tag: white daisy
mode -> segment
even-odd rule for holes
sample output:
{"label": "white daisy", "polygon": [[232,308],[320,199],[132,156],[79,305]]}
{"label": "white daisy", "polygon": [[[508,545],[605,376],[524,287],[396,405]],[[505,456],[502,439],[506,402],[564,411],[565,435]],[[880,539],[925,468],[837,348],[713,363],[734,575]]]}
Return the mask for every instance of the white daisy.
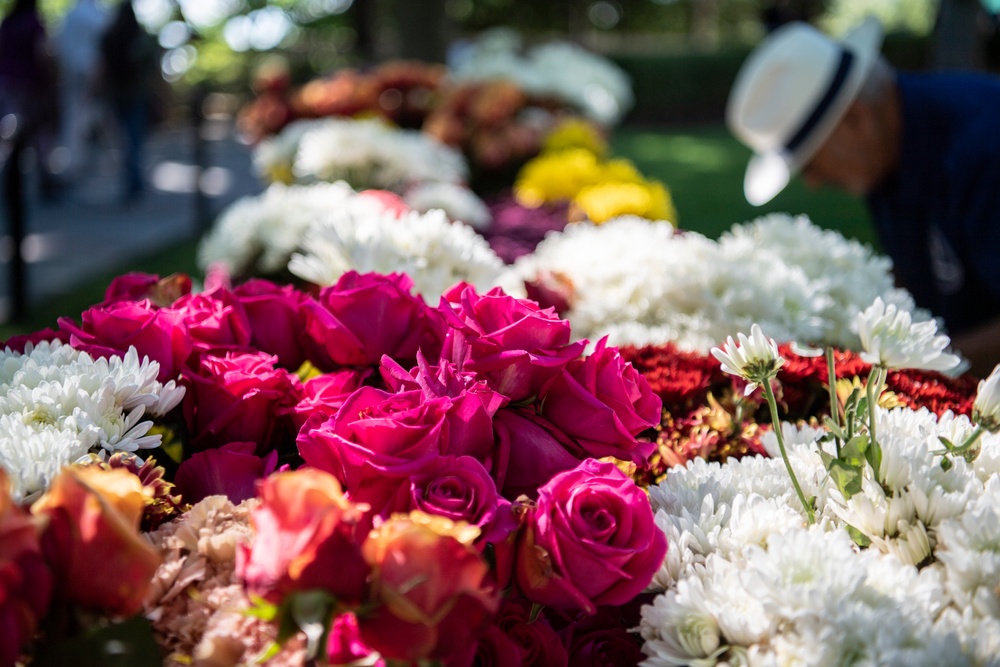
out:
{"label": "white daisy", "polygon": [[945,335],[937,335],[937,324],[932,320],[914,322],[910,313],[900,309],[894,304],[886,304],[879,296],[863,313],[858,315],[858,329],[863,351],[860,357],[868,363],[894,369],[916,369],[946,371],[953,369],[961,362],[960,357],[944,352],[951,340]]}

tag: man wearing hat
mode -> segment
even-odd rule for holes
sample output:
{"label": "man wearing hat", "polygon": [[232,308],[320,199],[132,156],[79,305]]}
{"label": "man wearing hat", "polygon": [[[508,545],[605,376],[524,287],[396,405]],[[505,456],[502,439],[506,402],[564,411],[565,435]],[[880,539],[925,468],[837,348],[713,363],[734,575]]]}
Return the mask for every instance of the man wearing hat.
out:
{"label": "man wearing hat", "polygon": [[805,23],[789,23],[775,31],[749,55],[738,74],[728,101],[727,122],[733,134],[755,152],[745,172],[744,191],[748,202],[760,206],[776,196],[798,172],[810,186],[833,185],[865,199],[883,246],[893,260],[896,279],[912,293],[918,305],[943,318],[954,345],[971,361],[973,373],[987,375],[1000,360],[1000,79],[986,74],[949,72],[915,74],[895,73],[879,55],[883,33],[877,21],[868,18],[838,43]]}

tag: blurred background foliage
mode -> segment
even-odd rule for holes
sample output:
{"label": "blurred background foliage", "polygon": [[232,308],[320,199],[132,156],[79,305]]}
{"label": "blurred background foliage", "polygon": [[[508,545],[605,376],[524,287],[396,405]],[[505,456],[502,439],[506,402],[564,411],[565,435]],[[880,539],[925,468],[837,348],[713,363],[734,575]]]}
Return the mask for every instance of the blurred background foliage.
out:
{"label": "blurred background foliage", "polygon": [[[556,36],[567,38],[624,63],[639,76],[664,65],[656,58],[686,56],[695,81],[706,82],[697,58],[718,53],[738,63],[750,45],[774,25],[796,17],[811,20],[837,34],[866,14],[875,12],[891,32],[924,39],[930,34],[941,3],[962,4],[971,0],[545,0],[226,0],[133,0],[138,18],[158,38],[162,47],[164,76],[183,87],[209,81],[215,90],[248,91],[252,73],[265,57],[283,56],[296,83],[345,67],[403,57],[443,62],[448,43],[503,24],[536,39]],[[50,27],[54,30],[74,0],[40,0],[39,4]],[[0,0],[0,12],[5,14],[13,0]],[[668,80],[670,90],[677,91],[678,81]],[[724,77],[718,84],[727,87],[729,79]]]}

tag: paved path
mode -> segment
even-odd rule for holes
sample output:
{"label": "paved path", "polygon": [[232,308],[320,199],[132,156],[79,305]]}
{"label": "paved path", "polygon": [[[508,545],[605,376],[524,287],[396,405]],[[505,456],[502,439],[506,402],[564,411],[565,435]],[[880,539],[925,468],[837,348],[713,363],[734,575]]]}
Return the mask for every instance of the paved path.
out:
{"label": "paved path", "polygon": [[[149,139],[146,156],[147,191],[138,199],[124,205],[121,201],[118,171],[119,153],[111,148],[95,151],[84,176],[56,201],[41,201],[33,175],[26,176],[27,216],[23,251],[27,265],[27,307],[31,307],[77,287],[80,283],[128,263],[131,258],[144,256],[200,235],[196,206],[195,131],[189,127],[160,130]],[[240,196],[261,192],[262,186],[251,170],[250,149],[235,138],[231,122],[224,119],[207,120],[202,129],[205,168],[200,180],[209,222],[228,204]],[[8,321],[10,312],[9,260],[13,245],[8,231],[5,208],[0,208],[0,260],[0,322]]]}

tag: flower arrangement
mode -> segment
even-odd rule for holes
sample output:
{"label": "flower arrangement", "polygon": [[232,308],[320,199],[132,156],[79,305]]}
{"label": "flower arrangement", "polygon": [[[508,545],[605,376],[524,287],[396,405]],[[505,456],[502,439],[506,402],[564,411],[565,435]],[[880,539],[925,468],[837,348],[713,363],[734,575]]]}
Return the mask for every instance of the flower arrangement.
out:
{"label": "flower arrangement", "polygon": [[[308,658],[339,665],[361,658],[390,665],[441,659],[457,665],[507,654],[521,662],[542,643],[565,660],[606,640],[639,649],[619,608],[635,601],[662,563],[667,546],[645,495],[627,473],[644,462],[655,446],[645,435],[659,421],[660,401],[616,349],[599,340],[589,353],[554,312],[496,289],[483,293],[463,282],[444,292],[437,307],[416,296],[406,275],[346,272],[334,284],[308,292],[260,280],[194,292],[185,278],[130,274],[114,280],[103,302],[50,330],[8,344],[11,396],[33,389],[43,398],[71,385],[107,392],[100,418],[122,424],[119,438],[88,426],[81,451],[141,450],[149,458],[62,460],[36,448],[34,457],[57,470],[41,489],[14,490],[5,480],[0,497],[0,528],[48,524],[52,530],[91,525],[81,513],[125,508],[117,541],[94,549],[112,549],[129,586],[119,589],[120,578],[95,578],[84,571],[99,556],[67,551],[70,563],[41,560],[49,534],[33,527],[10,553],[11,568],[37,567],[58,582],[59,602],[76,614],[88,608],[105,615],[112,627],[141,610],[169,664],[236,664],[266,656],[288,665]],[[61,643],[47,587],[24,591],[15,580],[6,599],[19,606],[14,648],[3,664],[15,664],[22,646],[34,657]],[[25,479],[32,462],[23,456],[3,460],[10,478]],[[142,439],[152,424],[134,425],[144,406],[155,414],[155,438]],[[84,392],[71,416],[88,425]],[[44,493],[28,510],[21,509],[28,491]],[[119,495],[86,500],[106,487]],[[83,629],[91,616],[76,616]]]}
{"label": "flower arrangement", "polygon": [[[284,278],[296,276],[323,285],[331,284],[348,269],[364,272],[405,270],[413,277],[421,294],[434,301],[447,287],[465,280],[485,289],[497,283],[503,264],[471,227],[451,220],[437,207],[420,214],[421,207],[450,202],[451,211],[465,209],[479,216],[479,199],[468,199],[445,184],[427,185],[412,189],[405,199],[384,191],[356,191],[342,181],[330,184],[292,185],[273,184],[261,195],[242,198],[226,208],[199,246],[198,264],[207,272],[212,267],[238,279],[256,276]],[[411,210],[410,201],[419,205]]]}
{"label": "flower arrangement", "polygon": [[[581,337],[595,338],[608,334],[614,344],[655,345],[671,342],[684,350],[703,351],[756,322],[781,342],[795,341],[857,350],[856,315],[878,296],[925,321],[930,316],[915,309],[910,294],[894,287],[889,260],[833,231],[818,229],[805,217],[774,214],[736,226],[715,241],[693,232],[678,233],[670,224],[631,218],[616,219],[600,225],[579,222],[547,236],[532,254],[519,258],[513,269],[527,283],[543,283],[558,275],[567,318]],[[615,262],[602,261],[607,257],[619,258]]]}
{"label": "flower arrangement", "polygon": [[554,40],[526,49],[519,34],[509,30],[495,29],[484,33],[475,40],[464,45],[460,53],[451,65],[450,76],[455,79],[476,81],[502,79],[513,81],[529,94],[555,98],[572,105],[587,117],[605,126],[616,125],[634,104],[630,80],[622,70],[608,60],[570,42]]}
{"label": "flower arrangement", "polygon": [[[878,664],[993,664],[1000,641],[1000,608],[995,604],[996,530],[1000,482],[996,415],[999,369],[979,385],[971,417],[904,407],[887,410],[880,400],[890,370],[948,369],[960,360],[942,350],[949,344],[932,323],[913,323],[907,314],[877,300],[858,316],[864,359],[872,365],[866,382],[841,403],[833,384],[829,386],[831,411],[822,429],[782,423],[761,440],[771,459],[757,457],[712,464],[698,458],[674,469],[650,493],[671,548],[656,581],[663,592],[642,608],[641,628],[647,665],[829,663],[863,660]],[[775,425],[780,424],[773,386],[786,360],[756,324],[751,333],[712,351],[724,370],[747,383],[747,395],[762,386]],[[828,377],[835,377],[833,354],[827,352]]]}

